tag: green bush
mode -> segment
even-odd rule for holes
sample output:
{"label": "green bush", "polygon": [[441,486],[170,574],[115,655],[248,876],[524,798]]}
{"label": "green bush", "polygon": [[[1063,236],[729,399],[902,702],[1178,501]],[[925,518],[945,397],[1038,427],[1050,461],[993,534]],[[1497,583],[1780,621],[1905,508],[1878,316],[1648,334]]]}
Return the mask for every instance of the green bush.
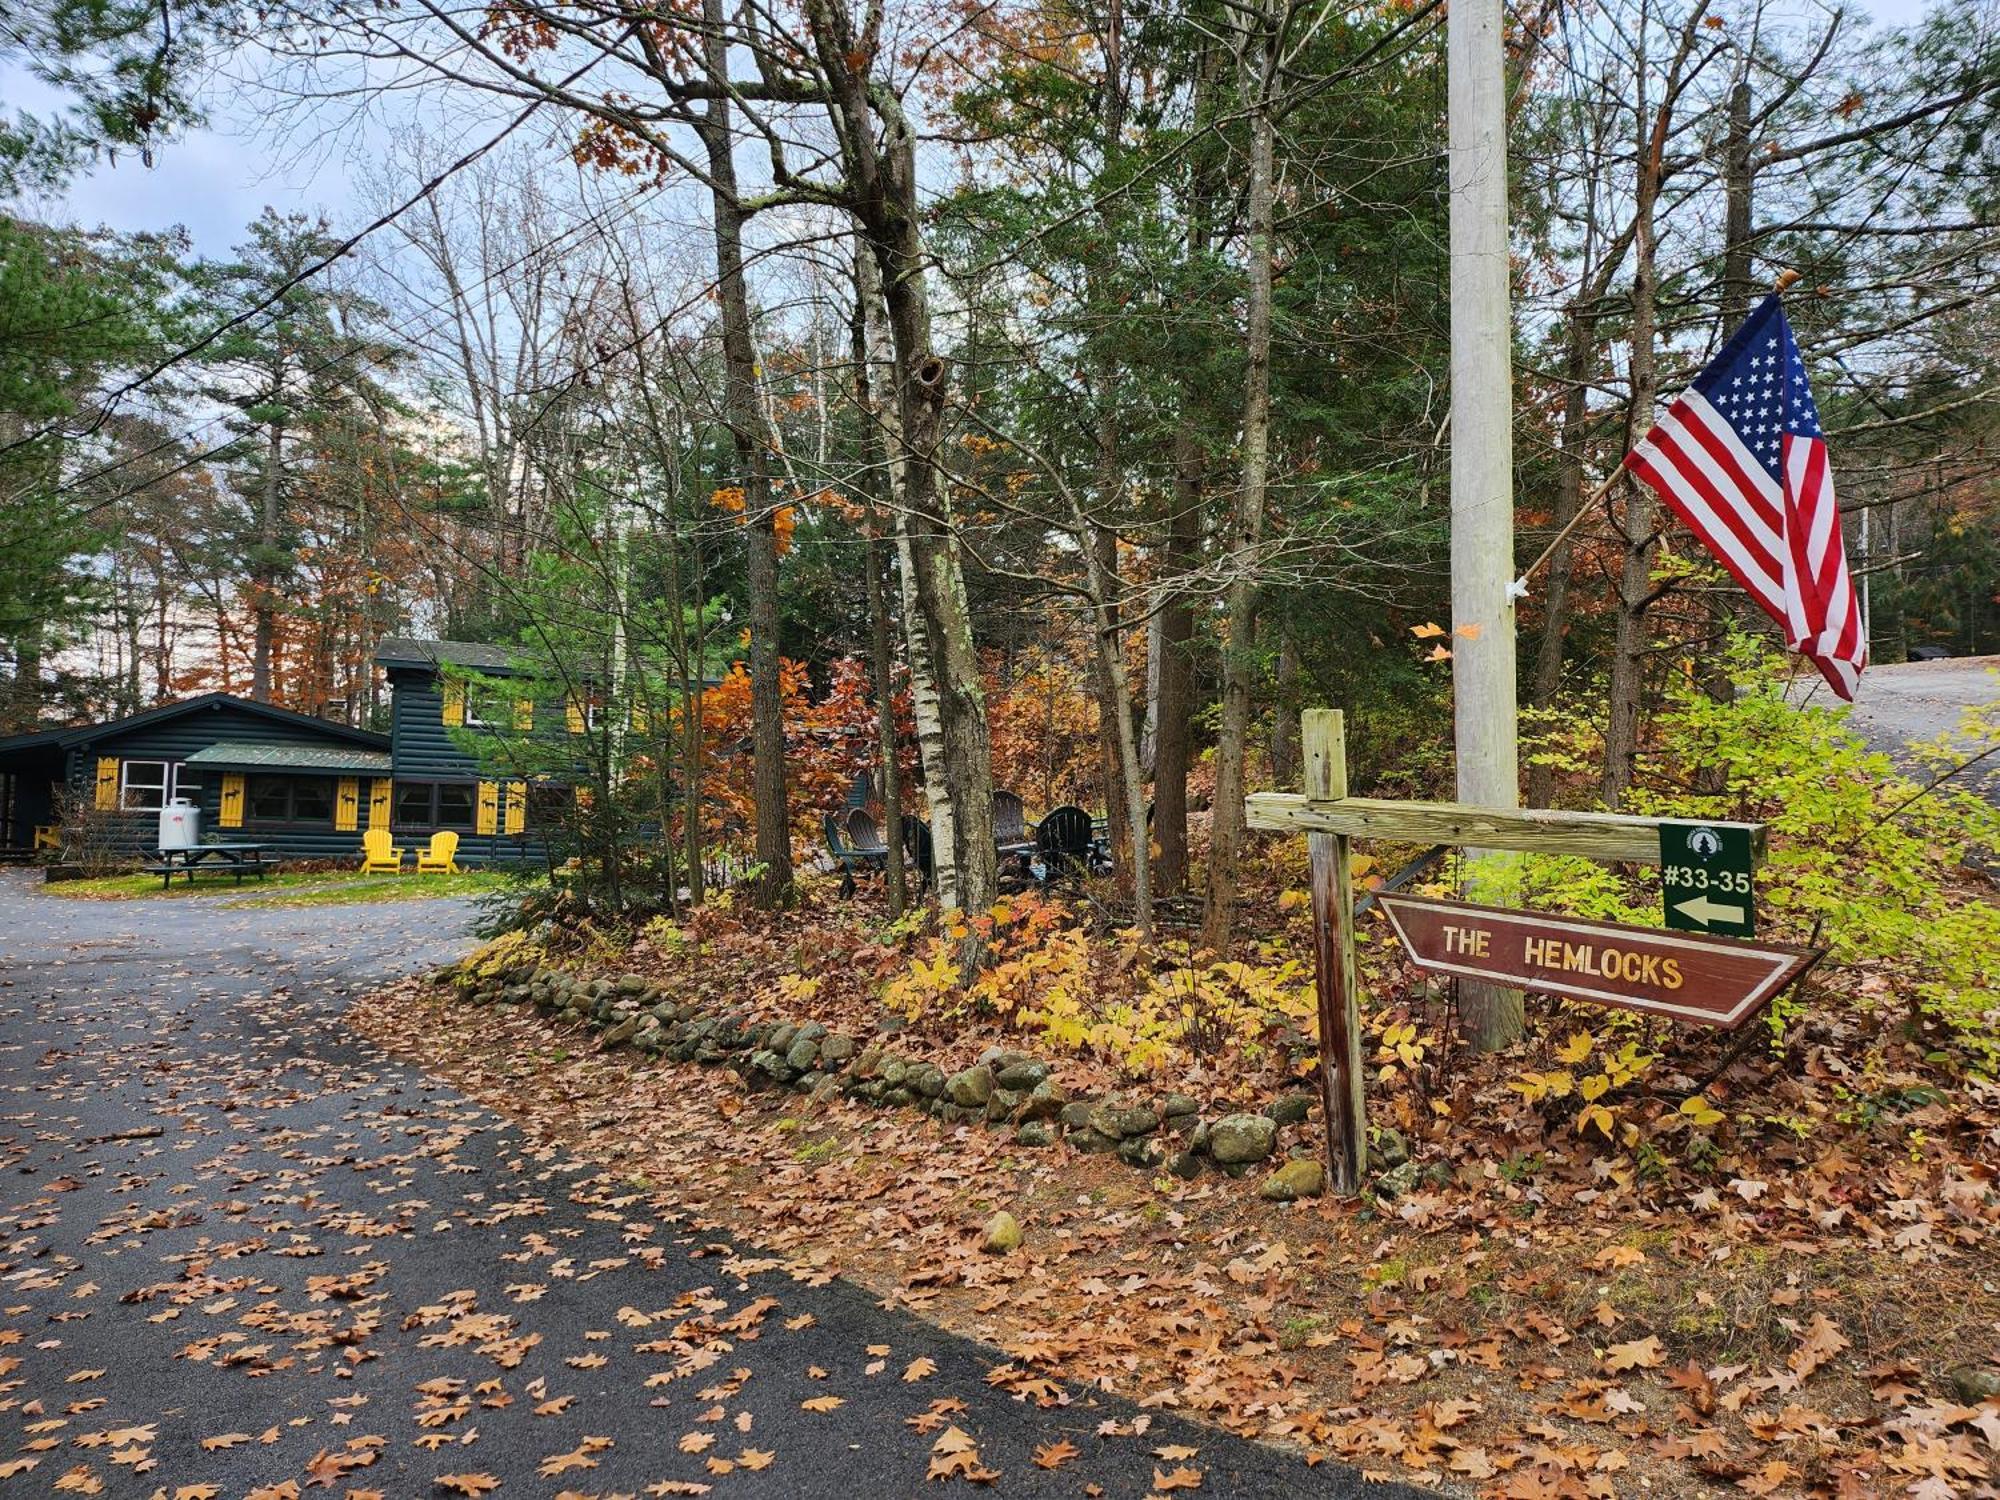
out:
{"label": "green bush", "polygon": [[[1829,952],[1812,994],[1833,996],[1867,1014],[1910,1011],[1934,1026],[1963,1062],[1988,1076],[2000,1070],[2000,909],[1989,882],[1966,868],[1969,855],[2000,848],[2000,810],[1952,780],[1931,786],[1932,779],[2000,743],[2000,708],[1970,713],[1958,734],[1912,750],[1918,775],[1869,747],[1851,727],[1845,707],[1801,706],[1793,665],[1748,638],[1736,637],[1724,661],[1736,695],[1719,703],[1692,681],[1676,677],[1654,726],[1628,810],[1646,815],[1764,822],[1770,829],[1770,849],[1757,877],[1761,935],[1780,941],[1815,942]],[[1630,873],[1578,858],[1523,858],[1511,873],[1526,901],[1598,918],[1657,925],[1659,890],[1656,871]],[[1773,1025],[1781,1028],[1801,1003],[1794,994],[1774,1008]],[[1586,739],[1589,726],[1573,725],[1569,740]]]}

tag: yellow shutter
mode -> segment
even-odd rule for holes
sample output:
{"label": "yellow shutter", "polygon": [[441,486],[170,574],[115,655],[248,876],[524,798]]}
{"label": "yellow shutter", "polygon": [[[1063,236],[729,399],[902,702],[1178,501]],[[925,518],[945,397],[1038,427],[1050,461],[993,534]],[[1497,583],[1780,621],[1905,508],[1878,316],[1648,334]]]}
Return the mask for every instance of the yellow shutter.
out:
{"label": "yellow shutter", "polygon": [[449,727],[459,727],[463,725],[465,712],[466,686],[462,680],[445,679],[443,685],[442,723]]}
{"label": "yellow shutter", "polygon": [[525,733],[533,729],[533,700],[529,698],[515,700],[514,711],[514,726],[517,731]]}
{"label": "yellow shutter", "polygon": [[372,780],[369,803],[369,828],[386,828],[390,825],[391,809],[392,781],[386,776]]}
{"label": "yellow shutter", "polygon": [[340,779],[337,791],[335,822],[336,831],[347,832],[356,830],[358,826],[359,806],[359,778],[349,777]]}
{"label": "yellow shutter", "polygon": [[95,809],[100,810],[117,810],[119,806],[119,787],[120,761],[114,757],[101,757],[97,763],[95,790]]}
{"label": "yellow shutter", "polygon": [[517,780],[507,783],[507,801],[505,819],[505,832],[510,835],[518,835],[524,833],[527,792],[526,782]]}
{"label": "yellow shutter", "polygon": [[490,835],[497,831],[499,788],[497,783],[483,781],[478,784],[476,833]]}
{"label": "yellow shutter", "polygon": [[566,698],[565,707],[568,732],[575,734],[584,732],[586,728],[586,720],[582,702],[574,695],[570,695]]}
{"label": "yellow shutter", "polygon": [[632,732],[639,735],[648,735],[651,731],[651,721],[649,711],[644,704],[634,703],[631,710],[630,723]]}
{"label": "yellow shutter", "polygon": [[222,779],[220,806],[218,822],[220,826],[227,828],[242,827],[245,795],[245,776],[241,773],[225,773]]}

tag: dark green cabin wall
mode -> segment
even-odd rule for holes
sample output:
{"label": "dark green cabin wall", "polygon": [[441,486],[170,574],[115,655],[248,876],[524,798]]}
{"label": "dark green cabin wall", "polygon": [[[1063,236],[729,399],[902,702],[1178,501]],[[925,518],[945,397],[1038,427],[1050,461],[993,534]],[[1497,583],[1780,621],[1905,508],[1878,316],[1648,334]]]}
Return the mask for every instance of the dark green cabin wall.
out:
{"label": "dark green cabin wall", "polygon": [[[475,784],[484,778],[505,782],[507,778],[482,767],[477,757],[462,749],[443,722],[443,697],[440,674],[424,668],[389,668],[393,774],[398,781],[453,782]],[[459,863],[482,864],[525,862],[546,863],[548,849],[532,823],[523,835],[480,835],[460,828]],[[537,737],[564,725],[564,706],[559,702],[536,704],[534,721]],[[429,832],[397,828],[397,839],[407,847]],[[505,708],[511,713],[511,698]]]}
{"label": "dark green cabin wall", "polygon": [[[311,726],[273,719],[220,703],[90,742],[69,751],[68,780],[79,793],[93,789],[97,760],[109,756],[124,760],[184,761],[198,751],[220,744],[310,744],[350,750],[362,745],[357,739],[320,732]],[[254,841],[270,843],[279,857],[295,860],[342,860],[360,857],[360,833],[335,831],[331,817],[323,824],[260,824],[247,815],[241,828],[223,829],[218,822],[223,770],[203,767],[199,804],[203,813],[203,838],[212,841]],[[152,855],[157,845],[157,812],[113,813],[116,827],[110,836],[118,848],[135,855]],[[366,818],[364,785],[363,823]]]}

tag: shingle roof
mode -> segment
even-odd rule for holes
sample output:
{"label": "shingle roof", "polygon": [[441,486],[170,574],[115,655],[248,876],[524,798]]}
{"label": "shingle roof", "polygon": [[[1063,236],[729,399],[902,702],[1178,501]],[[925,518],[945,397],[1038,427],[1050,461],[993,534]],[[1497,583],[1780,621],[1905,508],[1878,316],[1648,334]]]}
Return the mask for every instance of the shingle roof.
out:
{"label": "shingle roof", "polygon": [[331,738],[386,749],[389,742],[387,735],[351,727],[297,712],[219,692],[211,692],[178,702],[163,704],[124,718],[85,725],[40,730],[0,739],[0,752],[39,747],[45,744],[66,748],[206,709],[230,708],[302,727],[309,727]]}
{"label": "shingle roof", "polygon": [[187,757],[187,763],[228,768],[272,769],[386,775],[391,771],[391,756],[388,752],[340,746],[319,746],[300,744],[264,744],[223,742],[205,748]]}
{"label": "shingle roof", "polygon": [[508,670],[513,667],[517,654],[513,648],[476,643],[429,639],[392,637],[383,639],[379,644],[374,660],[383,665],[453,665],[483,671]]}

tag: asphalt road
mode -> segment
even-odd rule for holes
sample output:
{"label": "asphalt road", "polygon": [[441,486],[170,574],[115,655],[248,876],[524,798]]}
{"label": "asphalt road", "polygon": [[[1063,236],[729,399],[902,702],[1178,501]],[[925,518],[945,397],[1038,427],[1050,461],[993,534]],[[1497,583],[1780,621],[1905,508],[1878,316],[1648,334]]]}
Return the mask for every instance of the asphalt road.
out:
{"label": "asphalt road", "polygon": [[[2000,655],[1914,663],[1871,665],[1863,672],[1851,720],[1874,748],[1900,755],[1909,743],[1932,740],[1941,733],[1957,730],[1964,709],[1989,704],[2000,698]],[[2000,754],[1965,774],[1962,784],[2000,802]]]}
{"label": "asphalt road", "polygon": [[[1047,1410],[985,1385],[998,1354],[878,1305],[846,1282],[810,1286],[661,1219],[578,1159],[527,1144],[507,1122],[352,1036],[339,1019],[349,992],[462,952],[469,911],[445,900],[315,909],[235,908],[207,896],[100,904],[51,897],[22,872],[0,872],[0,1493],[284,1499],[319,1476],[330,1495],[436,1496],[445,1475],[491,1476],[504,1496],[688,1494],[886,1499],[970,1490],[965,1481],[925,1482],[935,1445],[954,1426],[970,1438],[997,1494],[1141,1496],[1181,1466],[1202,1472],[1196,1495],[1240,1497],[1416,1494],[1154,1414],[1142,1435],[1097,1435],[1141,1414],[1086,1390]],[[1034,1465],[1036,1448],[1067,1440],[1078,1456],[1054,1470]],[[920,1357],[937,1367],[926,1379],[901,1378]],[[1185,1461],[1155,1455],[1166,1444],[1199,1450]]]}

